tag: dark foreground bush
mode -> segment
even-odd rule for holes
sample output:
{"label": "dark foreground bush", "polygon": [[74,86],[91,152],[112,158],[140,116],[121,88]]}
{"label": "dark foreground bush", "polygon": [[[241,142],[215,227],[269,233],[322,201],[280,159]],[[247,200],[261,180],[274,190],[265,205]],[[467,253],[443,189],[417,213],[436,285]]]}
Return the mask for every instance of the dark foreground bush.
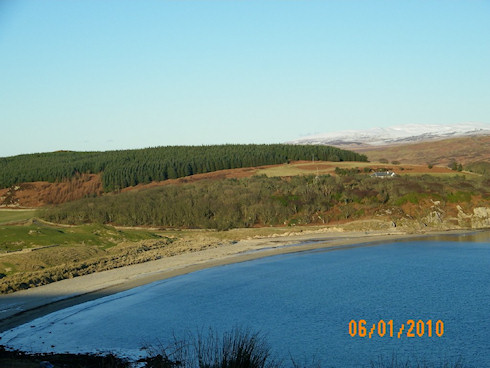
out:
{"label": "dark foreground bush", "polygon": [[[31,368],[36,368],[44,366],[49,367],[51,365],[57,368],[65,367],[76,368],[130,368],[131,364],[126,360],[110,354],[102,356],[87,354],[31,354],[19,351],[11,351],[7,350],[2,346],[0,346],[0,367],[5,368],[18,368],[22,367]],[[43,364],[45,362],[50,364]]]}
{"label": "dark foreground bush", "polygon": [[201,332],[194,336],[189,334],[187,338],[183,340],[176,340],[170,346],[164,347],[162,346],[150,349],[149,352],[154,357],[146,360],[146,367],[151,368],[170,368],[175,367],[194,368],[278,368],[282,365],[271,356],[271,349],[262,335],[245,330],[235,328],[230,331],[220,334],[210,329],[207,333]]}

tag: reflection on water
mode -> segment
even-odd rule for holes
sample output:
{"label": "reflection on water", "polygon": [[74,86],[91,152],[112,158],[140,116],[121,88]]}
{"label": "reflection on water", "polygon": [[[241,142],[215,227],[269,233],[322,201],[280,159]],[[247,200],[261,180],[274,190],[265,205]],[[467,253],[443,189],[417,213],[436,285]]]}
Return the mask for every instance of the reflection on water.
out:
{"label": "reflection on water", "polygon": [[483,242],[490,243],[490,231],[475,231],[475,232],[459,234],[451,233],[453,234],[432,235],[427,237],[427,240],[432,241],[449,242],[453,241],[462,242]]}
{"label": "reflection on water", "polygon": [[[486,230],[481,230],[479,231],[456,233],[455,232],[438,234],[424,235],[415,235],[412,237],[409,236],[403,239],[397,240],[397,242],[429,241],[440,242],[483,242],[490,243],[490,231]],[[314,251],[320,252],[329,251],[334,251],[344,249],[348,249],[386,244],[386,240],[374,241],[370,241],[368,236],[363,243],[362,238],[355,238],[360,242],[357,244],[350,244],[337,246],[330,248],[311,250]],[[311,244],[327,244],[331,241],[339,239],[337,235],[330,238],[323,237],[318,239],[312,239],[303,242],[291,244],[286,244],[279,247],[276,245],[273,247],[249,251],[246,253],[252,253],[274,248],[291,248]],[[350,240],[347,237],[346,240]]]}

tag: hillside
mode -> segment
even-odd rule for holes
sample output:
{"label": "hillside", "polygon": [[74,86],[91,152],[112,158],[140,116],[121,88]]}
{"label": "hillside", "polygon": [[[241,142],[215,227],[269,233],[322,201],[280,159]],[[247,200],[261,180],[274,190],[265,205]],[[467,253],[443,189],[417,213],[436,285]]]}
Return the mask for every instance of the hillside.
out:
{"label": "hillside", "polygon": [[[221,170],[207,173],[196,174],[176,179],[170,179],[148,183],[142,183],[124,188],[121,192],[135,191],[151,188],[172,185],[181,185],[205,180],[214,181],[225,179],[237,179],[251,177],[255,175],[265,175],[269,177],[289,177],[301,175],[329,175],[336,176],[337,168],[348,171],[357,168],[361,171],[382,171],[390,170],[400,175],[419,175],[423,174],[454,175],[454,171],[442,166],[435,166],[430,169],[425,165],[405,165],[379,164],[363,162],[294,161],[289,163],[283,164]],[[0,189],[0,208],[36,208],[48,205],[55,205],[88,197],[96,197],[104,194],[102,187],[101,174],[83,174],[62,181],[53,183],[42,181],[18,184],[8,188]]]}
{"label": "hillside", "polygon": [[358,161],[368,161],[364,155],[329,146],[293,145],[278,144],[262,145],[243,145],[185,146],[158,147],[135,150],[96,152],[58,152],[34,154],[0,158],[0,188],[7,188],[24,183],[41,181],[56,182],[72,179],[81,174],[100,174],[103,190],[108,192],[139,184],[178,178],[195,174],[212,172],[220,170],[276,164],[297,160]]}
{"label": "hillside", "polygon": [[410,219],[422,223],[428,223],[434,219],[424,219],[439,208],[438,219],[453,217],[458,225],[462,223],[458,218],[458,205],[462,210],[472,212],[475,207],[490,207],[489,179],[475,175],[470,178],[460,175],[406,175],[385,179],[371,177],[366,170],[353,167],[349,169],[337,169],[338,176],[324,175],[300,175],[285,177],[259,175],[248,178],[198,181],[180,185],[167,185],[70,202],[41,211],[39,215],[45,220],[57,223],[74,224],[95,223],[125,226],[144,226],[174,228],[228,229],[267,226],[322,224],[334,222],[388,217],[394,222]]}
{"label": "hillside", "polygon": [[430,163],[434,165],[447,165],[453,161],[466,165],[470,163],[483,161],[490,162],[490,135],[480,135],[478,136],[463,137],[416,143],[403,144],[388,146],[381,146],[370,148],[357,148],[356,151],[367,155],[370,161],[378,161],[381,159],[385,159],[389,161],[398,161],[404,164],[408,163],[413,164],[426,165]]}
{"label": "hillside", "polygon": [[[100,175],[82,175],[77,180],[58,183],[38,182],[18,185],[10,199],[20,206],[26,199],[42,207],[37,210],[0,210],[0,292],[8,292],[77,276],[206,248],[249,237],[295,231],[325,230],[346,231],[390,231],[412,232],[449,229],[486,228],[490,227],[490,181],[483,176],[464,172],[457,172],[441,166],[381,164],[358,162],[299,161],[284,164],[225,170],[129,187],[117,192],[102,193]],[[370,172],[393,169],[399,176],[387,179],[371,177]],[[55,206],[44,206],[49,199]]]}
{"label": "hillside", "polygon": [[83,198],[91,196],[97,196],[103,194],[101,178],[101,174],[81,174],[71,178],[56,182],[39,181],[26,183],[22,183],[6,188],[0,189],[0,207],[19,208],[35,208],[47,205],[58,204]]}

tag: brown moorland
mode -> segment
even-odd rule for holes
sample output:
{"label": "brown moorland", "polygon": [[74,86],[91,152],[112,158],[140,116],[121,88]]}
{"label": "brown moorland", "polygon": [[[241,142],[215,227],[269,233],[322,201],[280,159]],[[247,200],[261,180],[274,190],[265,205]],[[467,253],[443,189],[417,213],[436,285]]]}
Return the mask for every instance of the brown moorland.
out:
{"label": "brown moorland", "polygon": [[58,204],[83,198],[89,196],[97,196],[102,194],[103,190],[100,174],[81,174],[70,179],[52,183],[44,181],[40,181],[20,184],[8,188],[0,189],[0,207],[35,208],[53,204]]}
{"label": "brown moorland", "polygon": [[424,165],[429,164],[446,166],[453,161],[466,165],[466,164],[481,161],[490,161],[490,136],[473,136],[469,137],[464,137],[416,143],[404,144],[388,146],[382,146],[370,148],[350,148],[354,151],[368,155],[369,161],[378,161],[383,158],[389,161],[399,161],[404,164],[406,163]]}

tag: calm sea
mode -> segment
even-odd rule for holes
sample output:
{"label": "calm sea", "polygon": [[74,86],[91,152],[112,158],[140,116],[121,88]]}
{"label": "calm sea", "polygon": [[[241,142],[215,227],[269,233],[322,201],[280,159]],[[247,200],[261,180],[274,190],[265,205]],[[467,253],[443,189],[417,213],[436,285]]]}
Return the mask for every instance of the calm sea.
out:
{"label": "calm sea", "polygon": [[[277,356],[288,359],[291,354],[298,361],[310,361],[313,356],[324,367],[363,367],[382,357],[389,360],[394,355],[397,359],[433,363],[463,359],[466,366],[490,367],[490,238],[454,237],[381,244],[332,250],[321,250],[277,256],[209,269],[158,282],[54,313],[4,334],[2,344],[37,351],[110,351],[139,355],[143,346],[166,344],[172,337],[210,327],[218,331],[225,331],[237,326],[263,332]],[[360,320],[365,320],[366,336],[362,338],[364,324]]]}

